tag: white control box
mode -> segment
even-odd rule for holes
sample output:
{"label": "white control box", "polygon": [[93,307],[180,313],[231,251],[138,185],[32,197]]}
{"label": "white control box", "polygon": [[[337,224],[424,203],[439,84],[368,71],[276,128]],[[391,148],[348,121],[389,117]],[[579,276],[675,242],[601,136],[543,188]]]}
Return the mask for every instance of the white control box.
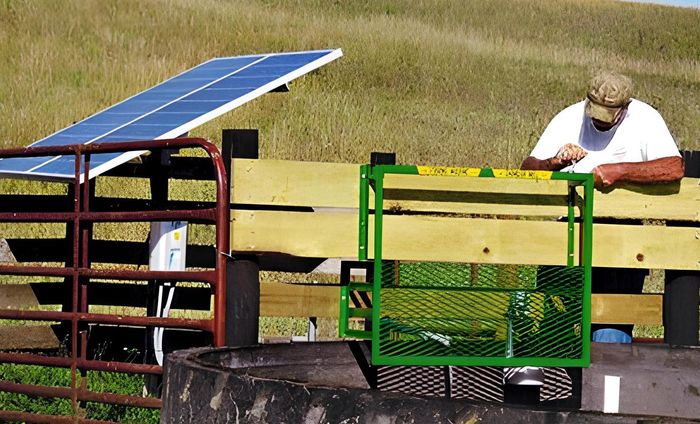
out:
{"label": "white control box", "polygon": [[149,245],[150,250],[149,267],[150,271],[185,271],[185,265],[187,238],[187,221],[172,221],[170,222],[152,222],[151,225]]}

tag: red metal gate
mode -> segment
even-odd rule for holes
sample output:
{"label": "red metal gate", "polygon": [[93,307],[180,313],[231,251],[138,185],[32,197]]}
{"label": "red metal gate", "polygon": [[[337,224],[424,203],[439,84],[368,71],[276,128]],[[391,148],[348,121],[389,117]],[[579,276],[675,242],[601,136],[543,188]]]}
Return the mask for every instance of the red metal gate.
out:
{"label": "red metal gate", "polygon": [[[68,190],[69,201],[73,206],[72,210],[54,211],[6,211],[0,212],[0,223],[65,223],[73,257],[63,266],[49,265],[0,265],[0,275],[63,277],[66,289],[70,289],[70,308],[65,303],[63,311],[0,309],[0,319],[61,322],[70,326],[66,356],[52,356],[23,352],[0,352],[0,362],[70,368],[70,387],[41,386],[0,381],[0,391],[26,394],[32,396],[70,399],[74,416],[50,416],[26,412],[0,411],[0,420],[17,420],[35,422],[97,422],[80,416],[80,402],[95,402],[151,408],[159,408],[162,402],[157,398],[90,391],[86,385],[86,371],[103,371],[144,374],[162,374],[162,368],[158,365],[90,359],[87,354],[87,324],[109,324],[123,326],[158,327],[199,330],[211,333],[214,346],[223,346],[225,338],[226,264],[229,250],[229,198],[227,177],[223,159],[217,147],[209,141],[197,138],[139,141],[116,143],[27,148],[0,151],[0,158],[72,155],[75,159],[75,171],[72,190]],[[93,211],[90,203],[92,186],[89,171],[92,154],[112,152],[178,150],[185,148],[195,148],[205,151],[212,166],[216,189],[216,202],[197,209],[181,209]],[[182,271],[153,271],[125,268],[96,269],[91,266],[90,244],[93,223],[109,222],[113,223],[167,221],[175,220],[195,222],[216,226],[214,268]],[[198,282],[208,284],[214,296],[212,319],[163,318],[147,316],[132,316],[90,312],[88,293],[93,279],[104,279],[128,282],[157,280]],[[82,182],[81,169],[86,171]]]}

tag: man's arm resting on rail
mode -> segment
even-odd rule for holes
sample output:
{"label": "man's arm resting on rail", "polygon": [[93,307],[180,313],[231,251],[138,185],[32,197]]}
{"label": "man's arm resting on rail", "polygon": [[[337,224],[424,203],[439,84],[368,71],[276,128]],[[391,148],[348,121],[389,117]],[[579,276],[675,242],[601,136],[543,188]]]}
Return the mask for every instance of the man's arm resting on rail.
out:
{"label": "man's arm resting on rail", "polygon": [[598,188],[605,188],[619,182],[623,182],[639,184],[645,184],[664,183],[676,181],[680,179],[684,176],[684,167],[682,158],[678,156],[672,156],[644,162],[626,162],[600,165],[592,170],[594,177],[595,186]]}

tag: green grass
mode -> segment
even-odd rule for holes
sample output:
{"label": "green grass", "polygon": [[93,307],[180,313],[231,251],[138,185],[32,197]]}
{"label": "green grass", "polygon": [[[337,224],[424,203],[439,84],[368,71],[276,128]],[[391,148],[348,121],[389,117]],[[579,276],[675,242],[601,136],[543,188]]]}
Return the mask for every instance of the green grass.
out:
{"label": "green grass", "polygon": [[[70,387],[70,370],[66,369],[24,365],[0,364],[0,379],[12,382],[49,386]],[[88,402],[81,407],[83,417],[98,420],[108,420],[125,423],[140,424],[155,423],[159,422],[160,410],[103,404]],[[72,415],[71,401],[67,399],[32,397],[20,394],[0,392],[0,406],[4,410],[12,410],[51,415]],[[141,395],[144,383],[142,376],[115,373],[97,372],[89,372],[87,377],[88,385],[88,390],[133,395]]]}
{"label": "green grass", "polygon": [[267,95],[193,132],[218,141],[221,128],[255,127],[261,130],[261,155],[270,158],[352,162],[366,162],[370,151],[395,151],[402,163],[514,167],[527,154],[549,119],[562,107],[581,98],[592,68],[613,68],[629,73],[638,84],[637,96],[659,108],[683,149],[700,149],[700,35],[698,10],[608,1],[497,0],[486,2],[439,1],[358,1],[348,2],[302,1],[220,2],[212,0],[152,1],[68,1],[55,8],[53,2],[3,0],[0,9],[0,146],[23,146],[213,56],[334,47],[342,47],[345,57],[294,83],[290,93]]}

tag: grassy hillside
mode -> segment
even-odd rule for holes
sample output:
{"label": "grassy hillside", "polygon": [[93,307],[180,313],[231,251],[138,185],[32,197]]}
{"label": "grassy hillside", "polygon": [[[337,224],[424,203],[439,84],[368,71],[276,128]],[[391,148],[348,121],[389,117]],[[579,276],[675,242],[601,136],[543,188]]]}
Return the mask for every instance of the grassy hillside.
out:
{"label": "grassy hillside", "polygon": [[370,151],[396,151],[402,163],[514,167],[525,157],[550,118],[562,107],[580,99],[592,69],[613,68],[630,74],[638,84],[637,97],[657,106],[683,149],[700,149],[700,10],[597,0],[386,1],[241,1],[193,0],[169,1],[111,0],[35,1],[1,0],[0,13],[0,147],[23,146],[214,56],[341,47],[345,57],[294,83],[289,94],[269,94],[197,130],[195,134],[219,141],[221,128],[260,128],[262,157],[304,160],[366,162]]}

